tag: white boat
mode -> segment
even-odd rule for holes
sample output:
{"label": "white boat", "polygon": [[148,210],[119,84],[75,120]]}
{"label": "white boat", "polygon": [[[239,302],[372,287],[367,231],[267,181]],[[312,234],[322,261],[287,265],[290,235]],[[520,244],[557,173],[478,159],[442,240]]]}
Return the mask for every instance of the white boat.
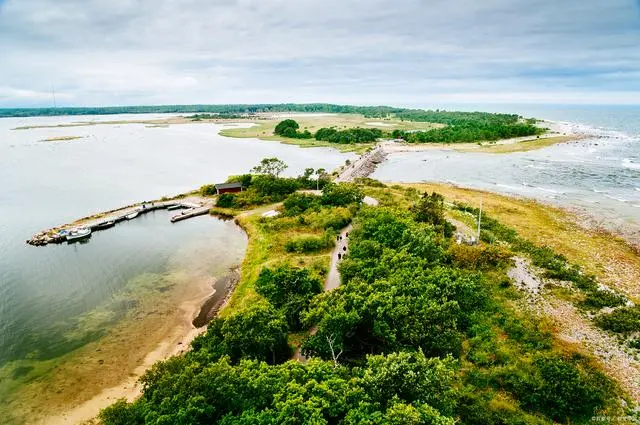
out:
{"label": "white boat", "polygon": [[91,235],[91,229],[87,228],[75,228],[77,229],[73,229],[66,234],[66,240],[69,242],[73,242],[85,239],[90,237]]}
{"label": "white boat", "polygon": [[125,217],[128,221],[129,220],[136,218],[139,214],[139,211],[135,211],[131,213],[126,215]]}

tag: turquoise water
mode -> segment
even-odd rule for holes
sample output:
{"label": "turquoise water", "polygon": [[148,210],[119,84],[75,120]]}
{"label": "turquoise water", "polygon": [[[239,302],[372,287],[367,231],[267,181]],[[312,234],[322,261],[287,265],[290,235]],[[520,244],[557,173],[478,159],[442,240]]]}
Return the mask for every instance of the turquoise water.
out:
{"label": "turquoise water", "polygon": [[471,110],[488,110],[513,112],[542,119],[583,124],[594,136],[578,142],[558,145],[535,151],[499,155],[482,153],[459,153],[449,150],[394,154],[372,176],[381,180],[415,182],[426,181],[447,182],[459,185],[534,198],[566,207],[575,208],[601,220],[605,226],[628,233],[638,234],[640,226],[640,107],[580,107],[504,105],[475,105],[464,108]]}
{"label": "turquoise water", "polygon": [[[332,169],[354,156],[329,149],[302,149],[292,146],[246,139],[231,139],[218,136],[220,126],[211,124],[178,125],[167,128],[148,128],[143,125],[104,125],[64,128],[11,130],[19,125],[56,125],[74,121],[134,119],[133,115],[103,117],[58,117],[0,120],[0,367],[10,361],[23,359],[46,360],[68,353],[101,336],[129,310],[136,308],[135,301],[122,301],[121,293],[141,276],[157,276],[157,291],[165,291],[167,283],[163,276],[196,267],[202,268],[203,277],[212,276],[241,261],[246,241],[244,234],[233,224],[205,216],[171,225],[168,212],[158,211],[118,225],[113,229],[94,234],[86,244],[56,245],[33,247],[25,244],[25,240],[38,231],[94,213],[141,201],[184,192],[208,183],[223,181],[228,175],[246,172],[264,157],[277,156],[289,164],[288,174],[297,174],[307,167]],[[102,326],[84,331],[80,329],[83,316],[106,306],[110,311]],[[60,142],[41,142],[45,137],[82,136],[79,140]]]}

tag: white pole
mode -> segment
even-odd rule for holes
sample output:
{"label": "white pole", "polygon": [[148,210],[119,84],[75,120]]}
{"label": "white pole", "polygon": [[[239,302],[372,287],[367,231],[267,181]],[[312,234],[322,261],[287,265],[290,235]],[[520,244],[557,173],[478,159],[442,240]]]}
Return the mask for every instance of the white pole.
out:
{"label": "white pole", "polygon": [[477,240],[478,244],[480,242],[481,224],[482,209],[483,203],[483,197],[481,197],[480,209],[479,210],[478,221]]}

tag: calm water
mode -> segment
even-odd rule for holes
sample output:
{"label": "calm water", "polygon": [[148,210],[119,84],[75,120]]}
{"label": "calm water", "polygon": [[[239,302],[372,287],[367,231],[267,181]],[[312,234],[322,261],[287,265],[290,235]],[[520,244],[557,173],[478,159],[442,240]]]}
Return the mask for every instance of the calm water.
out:
{"label": "calm water", "polygon": [[[536,198],[565,206],[576,207],[608,221],[613,227],[626,226],[638,227],[640,223],[640,107],[555,107],[492,106],[497,111],[513,111],[523,115],[552,120],[585,124],[598,136],[571,144],[558,145],[535,151],[501,155],[477,153],[458,153],[448,150],[393,155],[372,176],[382,180],[413,182],[426,181],[449,182],[459,185]],[[467,109],[492,110],[487,105],[467,108]]]}
{"label": "calm water", "polygon": [[[68,352],[102,335],[104,328],[85,332],[79,330],[81,318],[107,304],[111,309],[103,324],[114,323],[133,304],[117,301],[121,292],[140,276],[162,276],[182,269],[201,267],[205,274],[220,273],[222,269],[240,261],[246,243],[244,234],[234,225],[207,216],[171,225],[168,212],[151,213],[96,234],[85,244],[32,247],[25,244],[25,240],[37,231],[93,213],[144,200],[149,200],[190,190],[203,184],[223,181],[228,175],[246,172],[264,157],[277,156],[289,164],[288,174],[298,174],[306,167],[333,169],[352,156],[328,149],[302,149],[292,146],[246,139],[223,138],[217,134],[221,126],[212,124],[180,125],[163,128],[148,128],[143,125],[104,125],[68,128],[11,130],[24,125],[58,124],[74,121],[135,119],[133,115],[102,117],[57,117],[22,119],[0,119],[0,367],[9,361],[23,359],[48,359]],[[84,136],[79,140],[60,142],[43,142],[39,140],[56,136]],[[159,290],[167,283],[158,277]],[[202,265],[193,264],[200,257]]]}

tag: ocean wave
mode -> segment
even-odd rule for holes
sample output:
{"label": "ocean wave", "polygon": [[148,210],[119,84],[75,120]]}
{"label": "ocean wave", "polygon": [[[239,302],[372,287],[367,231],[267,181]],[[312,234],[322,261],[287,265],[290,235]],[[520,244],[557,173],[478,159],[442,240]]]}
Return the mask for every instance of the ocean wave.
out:
{"label": "ocean wave", "polygon": [[535,188],[542,191],[555,194],[565,194],[565,192],[560,191],[548,188],[540,187],[541,186],[536,186]]}
{"label": "ocean wave", "polygon": [[622,167],[632,169],[640,170],[640,163],[637,163],[632,160],[629,158],[624,158],[621,163]]}
{"label": "ocean wave", "polygon": [[625,203],[630,202],[631,200],[623,198],[621,198],[607,194],[604,195],[604,196],[610,199]]}

